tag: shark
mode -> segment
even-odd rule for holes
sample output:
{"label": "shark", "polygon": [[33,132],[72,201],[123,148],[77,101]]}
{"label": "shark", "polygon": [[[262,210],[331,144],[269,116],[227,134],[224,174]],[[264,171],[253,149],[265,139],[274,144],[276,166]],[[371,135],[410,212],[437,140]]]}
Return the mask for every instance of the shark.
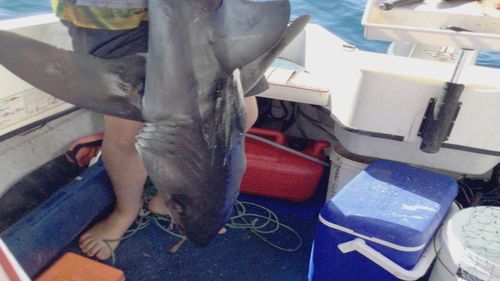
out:
{"label": "shark", "polygon": [[245,112],[243,103],[244,95],[254,87],[281,51],[303,30],[309,19],[308,15],[300,16],[290,23],[290,2],[286,0],[149,0],[149,41],[148,53],[113,59],[102,59],[61,49],[8,31],[0,31],[0,64],[22,79],[45,92],[69,103],[100,113],[143,122],[144,126],[137,137],[136,147],[150,177],[166,204],[173,221],[195,245],[204,246],[210,243],[229,218],[238,195],[240,183],[246,167],[244,148]]}

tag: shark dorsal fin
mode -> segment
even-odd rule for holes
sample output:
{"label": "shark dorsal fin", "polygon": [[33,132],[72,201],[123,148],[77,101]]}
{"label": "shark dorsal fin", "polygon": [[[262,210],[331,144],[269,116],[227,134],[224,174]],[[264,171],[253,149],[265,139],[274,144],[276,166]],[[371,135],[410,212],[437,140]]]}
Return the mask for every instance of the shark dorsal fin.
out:
{"label": "shark dorsal fin", "polygon": [[240,67],[249,63],[268,51],[281,37],[285,31],[290,15],[290,5],[288,1],[284,0],[253,1],[245,0],[224,0],[217,10],[214,19],[214,40],[215,52],[221,64],[227,68],[232,69]]}

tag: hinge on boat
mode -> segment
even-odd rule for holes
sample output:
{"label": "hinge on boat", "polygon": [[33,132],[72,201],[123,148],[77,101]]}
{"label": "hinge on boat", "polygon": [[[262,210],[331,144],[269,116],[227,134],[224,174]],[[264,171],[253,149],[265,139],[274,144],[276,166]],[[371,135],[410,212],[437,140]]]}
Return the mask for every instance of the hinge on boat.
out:
{"label": "hinge on boat", "polygon": [[428,103],[425,113],[424,113],[422,121],[417,134],[420,137],[422,137],[423,132],[427,124],[428,118],[433,111],[434,111],[434,107],[436,102],[436,98],[431,98]]}

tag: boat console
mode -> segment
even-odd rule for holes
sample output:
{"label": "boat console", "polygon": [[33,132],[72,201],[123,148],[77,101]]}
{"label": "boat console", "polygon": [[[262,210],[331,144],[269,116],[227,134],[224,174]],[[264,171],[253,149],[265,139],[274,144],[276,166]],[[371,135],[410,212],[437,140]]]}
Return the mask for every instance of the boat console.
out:
{"label": "boat console", "polygon": [[478,50],[498,50],[500,35],[500,11],[487,5],[486,0],[481,3],[472,1],[412,1],[417,3],[395,7],[388,11],[378,8],[385,0],[370,0],[367,4],[362,22],[366,29],[365,35],[369,39],[397,41],[386,54],[363,51],[350,45],[318,26],[311,25],[282,56],[301,65],[329,90],[329,101],[326,106],[336,124],[333,132],[345,149],[354,154],[403,162],[420,166],[469,175],[480,175],[486,173],[500,162],[500,94],[499,69],[474,65]]}

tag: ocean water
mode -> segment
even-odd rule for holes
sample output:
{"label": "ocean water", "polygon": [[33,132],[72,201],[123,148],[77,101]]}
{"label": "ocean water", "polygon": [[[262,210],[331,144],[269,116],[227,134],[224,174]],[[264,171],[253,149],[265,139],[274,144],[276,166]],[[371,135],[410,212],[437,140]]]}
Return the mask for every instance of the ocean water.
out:
{"label": "ocean water", "polygon": [[[377,52],[386,52],[389,43],[380,41],[366,40],[363,35],[363,28],[361,24],[361,19],[365,4],[365,0],[290,0],[292,7],[292,11],[293,17],[303,14],[310,14],[312,17],[311,21],[321,25],[346,41],[362,50]],[[50,0],[0,0],[0,20],[50,12]],[[485,66],[500,68],[500,52],[481,52],[478,59],[477,64]]]}
{"label": "ocean water", "polygon": [[50,4],[50,0],[0,0],[0,20],[25,16],[34,15],[42,13],[51,12]]}

